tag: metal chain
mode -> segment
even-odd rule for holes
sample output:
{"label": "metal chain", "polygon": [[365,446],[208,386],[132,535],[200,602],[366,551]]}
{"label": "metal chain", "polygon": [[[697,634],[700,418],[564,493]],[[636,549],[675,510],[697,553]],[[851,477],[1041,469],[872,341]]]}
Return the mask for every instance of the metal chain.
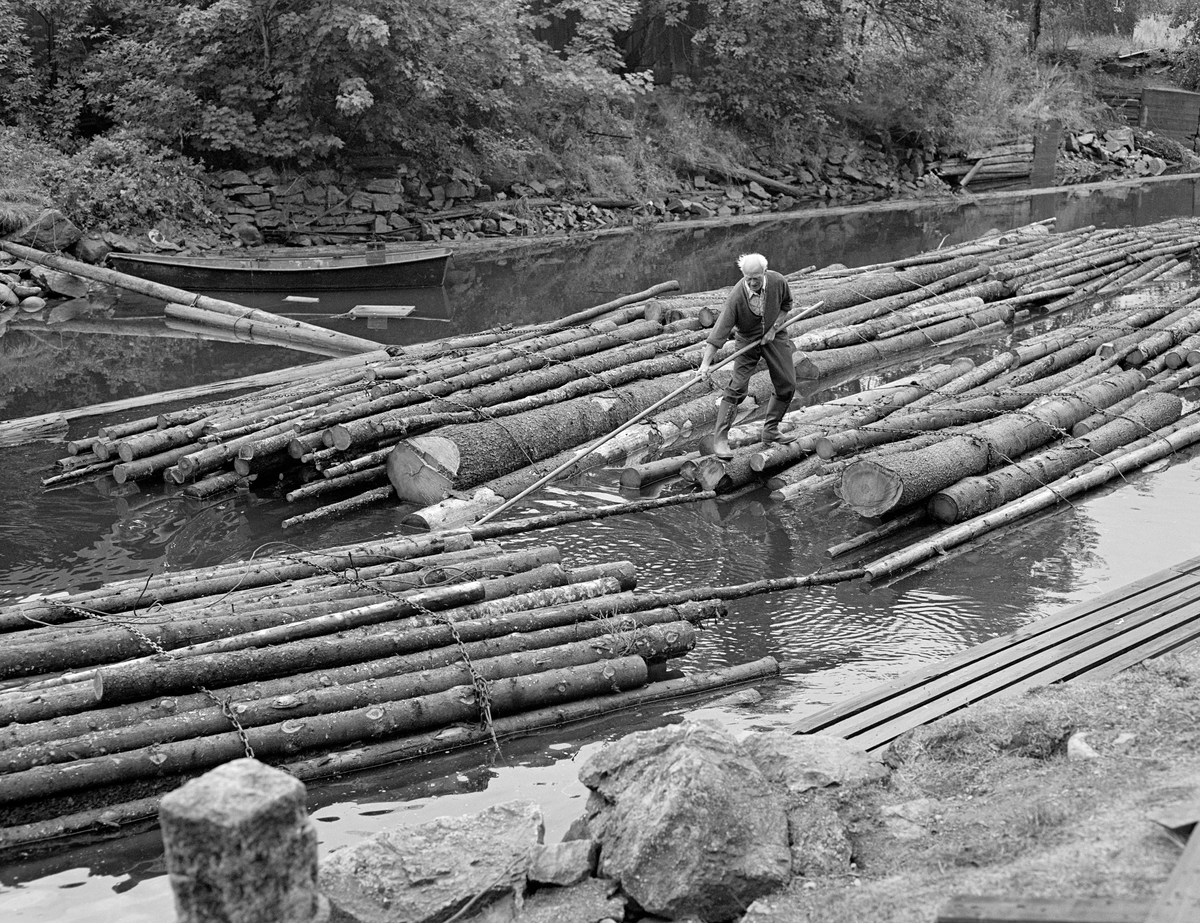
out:
{"label": "metal chain", "polygon": [[[371,581],[354,577],[347,579],[344,572],[333,571],[320,565],[313,566],[341,582],[369,589],[374,593],[412,607],[432,621],[447,627],[468,674],[480,715],[480,725],[488,731],[496,751],[500,754],[500,747],[494,726],[491,707],[491,689],[489,681],[478,671],[454,622],[443,614],[434,611],[409,597],[399,595]],[[470,574],[470,570],[464,567],[459,570],[460,575]],[[284,555],[284,559],[298,560]],[[438,585],[430,582],[421,585]]]}
{"label": "metal chain", "polygon": [[[182,660],[138,628],[128,620],[116,619],[84,607],[68,604],[62,604],[62,608],[82,615],[86,618],[126,629],[157,655],[177,661]],[[245,728],[233,713],[230,698],[219,696],[205,686],[197,685],[195,689],[210,699],[231,723],[241,742],[245,755],[249,758],[253,758],[255,754]]]}

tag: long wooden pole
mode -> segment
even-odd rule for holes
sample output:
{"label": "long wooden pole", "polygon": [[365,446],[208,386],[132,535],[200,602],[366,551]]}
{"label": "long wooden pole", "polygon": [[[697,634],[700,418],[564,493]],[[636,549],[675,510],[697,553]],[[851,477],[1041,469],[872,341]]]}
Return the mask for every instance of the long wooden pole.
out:
{"label": "long wooden pole", "polygon": [[[594,441],[569,459],[520,492],[477,520],[476,526],[484,524],[549,482],[605,443],[644,419],[657,409],[704,380],[706,376],[697,374],[678,388],[653,403],[609,433]],[[761,345],[762,340],[748,344],[710,367],[710,372],[727,365],[738,357]],[[824,303],[818,300],[775,329],[783,330],[819,308]]]}
{"label": "long wooden pole", "polygon": [[298,337],[303,332],[307,333],[309,341],[349,352],[368,352],[382,348],[383,344],[292,319],[284,318],[269,312],[206,296],[132,276],[115,270],[99,267],[3,240],[0,244],[0,248],[20,257],[67,273],[140,293],[167,302],[194,306],[218,313],[288,328]]}

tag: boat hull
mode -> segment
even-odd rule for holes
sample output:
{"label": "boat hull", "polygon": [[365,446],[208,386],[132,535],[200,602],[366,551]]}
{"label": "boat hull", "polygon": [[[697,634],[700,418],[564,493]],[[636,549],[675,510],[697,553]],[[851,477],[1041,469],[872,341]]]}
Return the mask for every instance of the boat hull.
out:
{"label": "boat hull", "polygon": [[111,253],[107,259],[117,271],[189,291],[315,291],[441,287],[444,282],[450,250],[432,248],[406,251],[379,250],[362,253],[313,256],[267,256],[258,258],[176,257],[166,254],[137,254]]}

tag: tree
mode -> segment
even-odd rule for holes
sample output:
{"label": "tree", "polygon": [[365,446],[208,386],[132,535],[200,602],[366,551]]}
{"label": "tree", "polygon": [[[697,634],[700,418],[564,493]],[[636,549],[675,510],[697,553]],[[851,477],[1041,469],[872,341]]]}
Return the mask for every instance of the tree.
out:
{"label": "tree", "polygon": [[846,71],[843,44],[844,16],[840,0],[707,0],[707,23],[694,38],[702,54],[701,75],[697,82],[710,110],[721,119],[753,135],[779,138],[811,132],[830,122],[832,112],[847,100]]}

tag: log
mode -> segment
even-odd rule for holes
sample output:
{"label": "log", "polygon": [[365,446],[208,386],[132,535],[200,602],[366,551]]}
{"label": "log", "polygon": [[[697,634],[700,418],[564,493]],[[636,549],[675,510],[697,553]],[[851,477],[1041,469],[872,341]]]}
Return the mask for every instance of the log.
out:
{"label": "log", "polygon": [[3,243],[4,249],[24,259],[78,276],[140,293],[165,302],[191,305],[229,316],[287,327],[296,337],[307,336],[309,343],[328,346],[354,353],[364,353],[382,349],[381,343],[341,333],[207,296],[193,294],[184,290],[138,278],[110,269],[94,266],[7,241]]}
{"label": "log", "polygon": [[[660,324],[643,321],[623,326],[606,323],[598,325],[601,329],[571,328],[540,336],[515,345],[502,344],[500,349],[472,354],[389,381],[376,384],[370,400],[349,402],[329,408],[316,419],[316,425],[323,428],[445,397],[459,391],[507,379],[559,362],[610,350],[621,345],[653,337],[663,332]],[[619,363],[619,353],[614,356],[614,365]]]}
{"label": "log", "polygon": [[1127,411],[1124,416],[1096,428],[1084,437],[1072,438],[1055,447],[983,475],[965,478],[932,496],[928,507],[934,518],[943,523],[952,524],[977,516],[1050,483],[1071,471],[1145,435],[1156,431],[1178,420],[1182,412],[1182,401],[1174,395],[1152,394]]}
{"label": "log", "polygon": [[254,476],[244,476],[234,470],[210,475],[186,487],[182,492],[186,496],[195,499],[205,499],[235,488],[247,488],[254,479]]}
{"label": "log", "polygon": [[1011,306],[989,308],[969,317],[950,320],[909,333],[857,345],[825,350],[800,357],[796,365],[798,378],[805,380],[818,380],[863,364],[895,357],[930,343],[938,343],[979,329],[993,323],[1006,323],[1011,322],[1014,312]]}
{"label": "log", "polygon": [[[520,593],[446,611],[446,620],[464,622],[465,636],[428,617],[416,616],[401,629],[294,642],[285,649],[255,649],[221,657],[211,657],[199,667],[211,687],[251,683],[260,686],[262,676],[295,675],[297,652],[302,653],[302,670],[335,670],[368,661],[516,633],[563,626],[591,617],[599,621],[612,615],[612,594],[621,594],[632,586],[631,565],[607,565],[601,574],[581,582]],[[87,673],[88,680],[60,687],[0,694],[0,724],[40,722],[65,718],[96,707],[94,672]],[[212,701],[207,697],[198,705],[191,695],[151,701],[151,694],[131,696],[131,704],[116,706],[121,714],[133,714],[134,719],[158,717],[160,708],[171,710],[199,707]],[[618,602],[628,613],[655,607],[655,600],[619,598]],[[700,607],[690,611],[681,606],[672,618],[698,619],[712,614],[712,610]],[[180,690],[197,688],[181,681]],[[105,714],[118,713],[104,704]],[[592,607],[597,600],[604,605]]]}
{"label": "log", "polygon": [[418,407],[375,414],[330,427],[324,440],[331,445],[344,450],[381,441],[393,441],[437,427],[511,415],[617,387],[642,379],[681,373],[695,368],[697,362],[685,356],[663,351],[700,341],[700,334],[686,333],[669,337],[654,337],[644,342],[573,359],[497,383],[457,392],[452,399],[427,401]]}
{"label": "log", "polygon": [[899,515],[888,521],[853,538],[826,548],[826,554],[831,558],[841,556],[907,529],[912,526],[925,521],[929,518],[927,511],[923,507]]}
{"label": "log", "polygon": [[[774,658],[768,657],[755,662],[650,684],[630,691],[551,706],[494,719],[490,728],[459,726],[385,742],[367,743],[310,759],[286,763],[284,768],[304,782],[451,750],[591,718],[616,711],[638,707],[776,676],[780,670]],[[105,836],[117,825],[124,827],[156,817],[161,796],[152,796],[32,823],[6,827],[0,830],[0,855],[50,840],[81,835],[94,830]]]}
{"label": "log", "polygon": [[[714,602],[659,609],[642,610],[618,617],[585,619],[528,631],[514,631],[486,639],[362,661],[341,666],[246,683],[216,690],[219,699],[232,702],[293,696],[318,688],[364,682],[379,677],[419,673],[462,664],[464,656],[475,660],[566,645],[591,646],[608,636],[623,635],[634,647],[621,653],[636,653],[653,662],[663,658],[685,636],[662,627],[685,622],[689,625],[716,620],[726,612],[723,604]],[[166,698],[147,700],[103,708],[92,708],[30,723],[11,725],[0,731],[6,749],[87,736],[93,733],[141,726],[191,712],[209,712],[214,707],[213,697],[206,693],[195,693]],[[614,582],[608,578],[574,586]],[[600,658],[594,650],[592,660]]]}
{"label": "log", "polygon": [[[313,628],[322,624],[328,631],[339,630],[344,623],[337,612],[305,619],[292,606],[275,607],[193,619],[139,623],[136,633],[120,626],[75,633],[71,639],[59,636],[41,641],[38,631],[0,648],[0,678],[17,678],[119,661],[152,653],[177,650],[223,639],[222,651],[253,645],[270,628],[276,644],[297,637],[307,637]],[[485,560],[461,562],[452,568],[440,566],[391,577],[386,589],[377,582],[371,585],[396,603],[428,591],[437,582],[443,587],[527,572],[559,561],[560,553],[554,546],[540,546],[494,556]],[[342,605],[343,613],[360,612],[368,606]],[[386,608],[390,603],[376,603]],[[353,621],[360,616],[346,616]]]}
{"label": "log", "polygon": [[987,471],[1057,437],[1099,407],[1108,406],[1138,390],[1145,382],[1138,372],[1126,372],[1099,380],[1072,393],[1044,400],[1017,414],[1007,414],[993,421],[973,427],[968,433],[951,436],[934,446],[891,456],[884,460],[851,462],[842,473],[841,496],[846,504],[862,516],[873,517],[920,502],[964,477]]}
{"label": "log", "polygon": [[238,589],[267,586],[313,575],[391,562],[395,560],[469,548],[474,541],[467,533],[447,533],[428,536],[411,536],[355,545],[346,545],[307,554],[305,561],[292,558],[261,558],[217,568],[202,568],[140,579],[115,582],[100,588],[63,597],[50,597],[0,608],[0,631],[13,631],[47,623],[55,625],[84,618],[76,609],[83,608],[112,613],[180,600],[225,593]]}
{"label": "log", "polygon": [[174,465],[183,457],[204,449],[204,444],[196,442],[192,442],[155,454],[144,456],[128,462],[116,463],[112,469],[112,475],[119,484],[160,475],[168,468]]}
{"label": "log", "polygon": [[[907,406],[957,380],[974,368],[974,362],[965,356],[899,383],[869,403],[850,410],[832,420],[830,425],[840,429],[854,429],[871,424],[889,415],[901,407]],[[807,446],[802,442],[760,450],[751,459],[751,466],[758,472],[797,460],[806,451],[819,451],[823,445],[829,454],[821,454],[822,458],[832,458],[831,443],[826,435],[831,427],[827,426],[823,432],[814,435]]]}
{"label": "log", "polygon": [[[97,701],[111,704],[148,698],[156,695],[243,682],[254,676],[272,676],[312,667],[319,661],[326,665],[339,665],[363,659],[363,649],[377,650],[382,636],[391,646],[386,653],[399,651],[396,634],[379,631],[354,643],[344,637],[346,629],[388,622],[399,623],[420,613],[448,611],[475,602],[564,584],[569,577],[558,565],[549,565],[509,577],[474,581],[426,591],[383,604],[366,606],[330,617],[312,619],[290,632],[270,630],[230,639],[225,644],[213,643],[180,649],[172,658],[145,658],[100,668],[93,681]],[[440,623],[436,630],[411,633],[405,643],[417,643],[418,634],[424,647],[433,645],[425,636],[441,638],[439,646],[453,642],[454,631]],[[455,628],[462,639],[467,639],[461,628]]]}
{"label": "log", "polygon": [[635,489],[654,482],[677,475],[684,462],[693,459],[699,458],[699,452],[694,451],[681,455],[673,456],[637,464],[631,464],[621,471],[619,479],[621,486],[631,489]]}
{"label": "log", "polygon": [[[582,641],[499,651],[452,649],[447,655],[460,661],[419,671],[379,672],[364,680],[337,684],[314,682],[317,677],[309,675],[307,685],[295,683],[293,692],[256,698],[224,698],[243,729],[276,723],[282,718],[297,719],[426,696],[458,686],[471,685],[473,675],[489,683],[501,679],[575,667],[636,653],[649,663],[682,656],[695,646],[695,628],[688,622],[678,621],[629,631],[620,631]],[[232,723],[223,708],[211,705],[206,709],[190,711],[138,724],[4,750],[0,755],[0,774],[25,771],[36,766],[56,764],[228,732]]]}
{"label": "log", "polygon": [[259,759],[274,759],[315,749],[329,749],[366,740],[392,737],[463,721],[487,720],[491,715],[513,714],[532,708],[627,690],[646,684],[647,666],[640,657],[632,656],[526,676],[501,679],[489,684],[487,709],[481,708],[474,688],[468,685],[404,701],[379,703],[370,706],[246,729],[245,738],[233,731],[197,739],[157,745],[110,756],[78,760],[66,764],[43,766],[0,776],[0,804],[11,804],[114,783],[205,769],[244,755],[248,744]]}
{"label": "log", "polygon": [[678,377],[672,376],[626,385],[601,397],[585,397],[500,420],[444,428],[436,434],[399,442],[388,459],[388,475],[400,499],[424,506],[440,501],[455,491],[468,491],[481,484],[609,433],[651,406],[679,391]]}
{"label": "log", "polygon": [[[753,662],[654,683],[629,691],[536,709],[516,715],[495,719],[491,730],[497,738],[529,733],[539,730],[685,696],[690,696],[777,676],[779,672],[778,662],[771,656]],[[493,738],[488,729],[459,727],[390,742],[372,743],[305,761],[289,763],[284,767],[306,781],[481,743],[490,743]]]}
{"label": "log", "polygon": [[[167,327],[183,333],[204,335],[207,330],[213,334],[212,338],[261,345],[294,349],[332,358],[344,357],[365,351],[363,347],[349,347],[315,336],[307,323],[285,319],[283,323],[230,315],[192,305],[169,303],[165,306]],[[288,326],[289,323],[305,323],[304,327],[298,329]],[[327,328],[314,327],[319,331]]]}
{"label": "log", "polygon": [[1063,478],[982,515],[942,530],[929,539],[868,563],[864,568],[864,575],[870,581],[875,581],[909,567],[1004,525],[1051,506],[1174,453],[1200,440],[1200,424],[1193,424],[1150,441],[1148,445],[1122,454],[1094,467]]}

